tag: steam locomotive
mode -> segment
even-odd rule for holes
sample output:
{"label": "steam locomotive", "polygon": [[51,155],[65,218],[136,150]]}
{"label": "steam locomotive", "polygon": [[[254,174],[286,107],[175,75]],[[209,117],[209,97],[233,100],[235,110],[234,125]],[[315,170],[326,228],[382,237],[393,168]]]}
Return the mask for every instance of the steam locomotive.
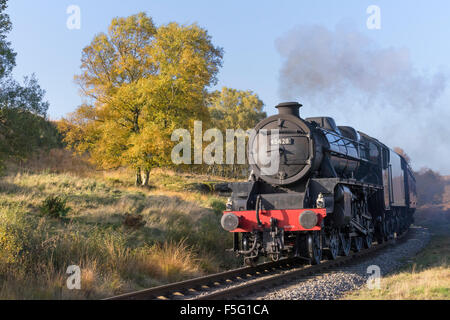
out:
{"label": "steam locomotive", "polygon": [[300,257],[312,264],[319,264],[324,257],[331,259],[349,255],[351,250],[356,252],[371,247],[374,241],[381,243],[406,231],[412,222],[417,200],[415,181],[413,172],[404,158],[376,139],[347,126],[337,126],[331,117],[301,118],[299,114],[301,103],[290,102],[277,105],[278,114],[261,121],[254,129],[249,139],[247,152],[251,170],[249,181],[229,184],[233,194],[227,204],[227,210],[222,217],[221,224],[224,229],[234,234],[234,252],[243,256],[247,265],[255,265],[260,257],[268,257],[274,261],[284,257]]}

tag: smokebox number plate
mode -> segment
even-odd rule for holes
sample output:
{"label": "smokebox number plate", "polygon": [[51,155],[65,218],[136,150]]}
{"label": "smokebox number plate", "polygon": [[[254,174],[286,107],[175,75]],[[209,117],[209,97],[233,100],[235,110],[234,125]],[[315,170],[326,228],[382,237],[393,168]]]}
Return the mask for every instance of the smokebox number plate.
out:
{"label": "smokebox number plate", "polygon": [[271,145],[292,145],[294,143],[294,139],[290,138],[279,138],[277,139],[271,139]]}

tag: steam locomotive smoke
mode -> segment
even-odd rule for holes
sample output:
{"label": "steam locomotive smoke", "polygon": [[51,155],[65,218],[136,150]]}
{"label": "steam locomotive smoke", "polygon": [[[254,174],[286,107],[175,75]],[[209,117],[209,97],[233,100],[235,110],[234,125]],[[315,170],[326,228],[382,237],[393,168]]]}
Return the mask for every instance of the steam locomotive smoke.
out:
{"label": "steam locomotive smoke", "polygon": [[[411,61],[409,51],[404,48],[380,48],[368,37],[361,33],[339,25],[334,31],[320,26],[301,26],[291,31],[276,41],[276,45],[283,61],[280,73],[279,95],[284,100],[298,100],[308,107],[303,110],[313,115],[328,115],[333,117],[342,125],[352,125],[358,130],[364,131],[380,139],[391,147],[402,146],[414,161],[414,167],[429,166],[450,172],[449,164],[439,163],[439,157],[434,157],[434,163],[430,163],[430,157],[424,158],[424,151],[431,152],[432,144],[439,143],[434,139],[440,139],[444,132],[437,133],[437,128],[447,128],[447,120],[434,118],[429,115],[439,112],[440,99],[447,87],[447,77],[446,73],[425,74],[416,70]],[[434,121],[431,127],[427,121]],[[432,135],[434,140],[428,140]]]}

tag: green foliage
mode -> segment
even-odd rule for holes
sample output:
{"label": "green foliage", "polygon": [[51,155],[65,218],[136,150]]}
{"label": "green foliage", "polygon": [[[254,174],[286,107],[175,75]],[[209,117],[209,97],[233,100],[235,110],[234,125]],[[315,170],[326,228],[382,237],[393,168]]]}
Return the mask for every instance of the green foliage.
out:
{"label": "green foliage", "polygon": [[8,15],[3,13],[6,8],[6,0],[0,0],[0,167],[6,158],[15,158],[24,159],[31,155],[35,150],[41,147],[51,148],[60,145],[59,141],[59,135],[54,125],[47,121],[46,115],[49,105],[44,99],[45,92],[39,85],[35,76],[25,77],[23,85],[19,84],[15,80],[11,78],[11,72],[15,64],[15,54],[10,47],[10,43],[6,41],[6,35],[12,28]]}
{"label": "green foliage", "polygon": [[0,139],[0,159],[13,158],[25,159],[31,155],[35,150],[40,149],[47,150],[61,146],[61,139],[58,131],[55,125],[41,116],[32,113],[26,110],[13,108],[4,108],[0,107],[0,135],[3,139]]}
{"label": "green foliage", "polygon": [[53,218],[62,218],[66,216],[67,214],[71,209],[71,208],[67,206],[67,199],[59,196],[48,196],[43,202],[42,206],[40,208],[41,214]]}
{"label": "green foliage", "polygon": [[11,48],[11,44],[6,41],[7,32],[8,34],[11,30],[12,26],[8,15],[4,13],[7,7],[7,0],[0,0],[0,81],[4,77],[10,74],[12,70],[15,65],[15,59],[16,55]]}
{"label": "green foliage", "polygon": [[30,237],[30,230],[26,226],[26,221],[23,217],[15,215],[11,212],[4,212],[0,217],[0,272],[4,272],[6,267],[16,265],[21,262],[23,255],[29,251],[30,247],[29,239]]}
{"label": "green foliage", "polygon": [[18,84],[16,81],[10,78],[6,79],[6,81],[0,82],[2,89],[0,92],[0,106],[4,108],[26,110],[36,115],[45,117],[49,106],[49,102],[44,101],[45,91],[41,88],[35,75],[33,74],[29,77],[25,77],[23,85]]}
{"label": "green foliage", "polygon": [[212,199],[210,202],[210,204],[215,213],[219,216],[221,216],[226,209],[226,205],[224,200],[216,199]]}

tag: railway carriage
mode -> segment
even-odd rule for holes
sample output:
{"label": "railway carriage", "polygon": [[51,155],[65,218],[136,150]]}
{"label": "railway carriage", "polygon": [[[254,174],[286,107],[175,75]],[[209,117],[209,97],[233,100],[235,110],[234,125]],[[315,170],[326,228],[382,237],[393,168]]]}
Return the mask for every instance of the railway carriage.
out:
{"label": "railway carriage", "polygon": [[338,126],[331,117],[300,118],[299,112],[301,105],[294,102],[278,104],[278,114],[261,121],[256,127],[248,142],[248,157],[251,167],[250,181],[230,184],[232,193],[221,221],[222,228],[234,234],[234,251],[243,256],[247,264],[254,265],[261,256],[269,257],[275,261],[283,257],[296,257],[303,258],[313,264],[318,264],[324,256],[331,259],[370,247],[374,241],[380,243],[406,231],[412,222],[417,200],[413,172],[404,158],[379,141],[351,127]]}

